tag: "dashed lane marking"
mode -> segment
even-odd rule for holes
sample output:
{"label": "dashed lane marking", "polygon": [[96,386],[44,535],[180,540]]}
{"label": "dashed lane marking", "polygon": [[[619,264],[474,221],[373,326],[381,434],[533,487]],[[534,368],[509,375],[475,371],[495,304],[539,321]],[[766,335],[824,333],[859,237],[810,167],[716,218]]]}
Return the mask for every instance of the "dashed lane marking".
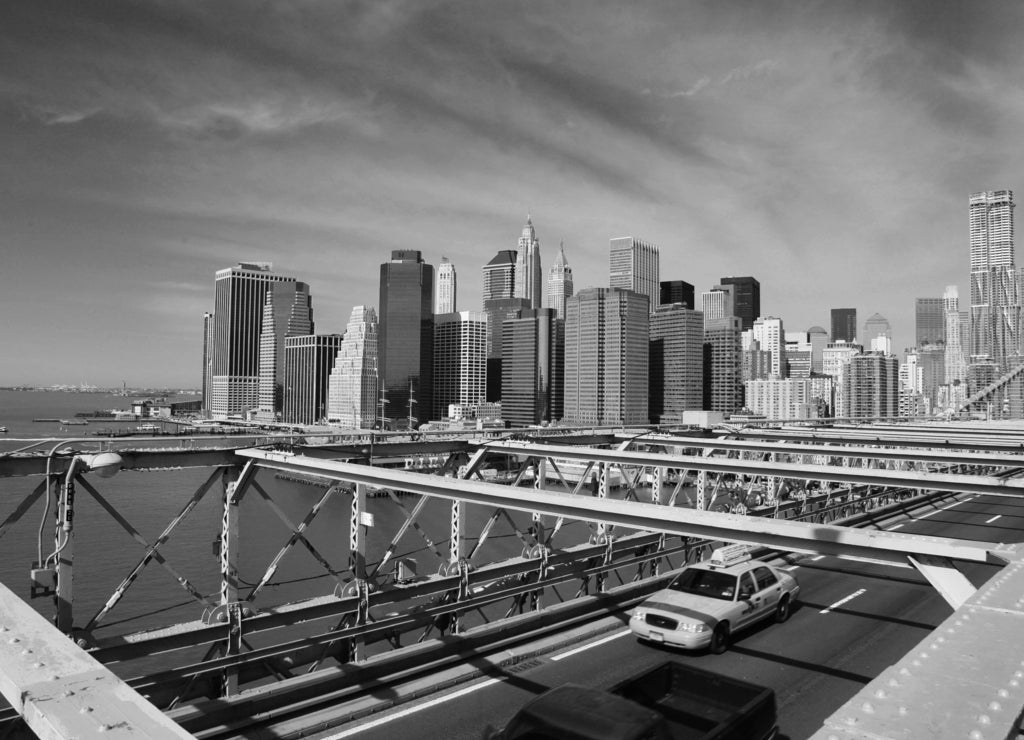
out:
{"label": "dashed lane marking", "polygon": [[623,631],[616,633],[564,652],[552,657],[550,660],[557,661],[567,658],[592,648],[603,644],[632,633],[628,629]]}
{"label": "dashed lane marking", "polygon": [[825,614],[845,604],[866,592],[866,589],[862,588],[822,610],[818,613]]}

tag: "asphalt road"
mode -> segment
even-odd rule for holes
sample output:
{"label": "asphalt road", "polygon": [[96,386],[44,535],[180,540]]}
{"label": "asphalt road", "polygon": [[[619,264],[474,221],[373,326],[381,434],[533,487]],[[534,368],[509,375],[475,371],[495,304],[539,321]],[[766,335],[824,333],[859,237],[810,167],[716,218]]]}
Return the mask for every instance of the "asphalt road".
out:
{"label": "asphalt road", "polygon": [[[780,729],[784,737],[800,740],[819,730],[824,719],[885,668],[897,661],[951,613],[951,608],[917,571],[819,556],[792,557],[789,565],[802,587],[800,602],[785,624],[768,623],[737,635],[724,655],[692,654],[638,643],[624,627],[629,615],[622,615],[623,626],[588,643],[522,665],[326,733],[325,737],[365,740],[401,740],[416,738],[449,738],[453,740],[481,740],[490,728],[501,727],[523,703],[552,687],[571,681],[603,689],[670,658],[772,687],[776,693]],[[1024,541],[1024,502],[1012,498],[970,497],[921,510],[914,516],[886,526],[902,532],[995,542]],[[978,586],[997,572],[995,566],[963,565],[961,570]]]}

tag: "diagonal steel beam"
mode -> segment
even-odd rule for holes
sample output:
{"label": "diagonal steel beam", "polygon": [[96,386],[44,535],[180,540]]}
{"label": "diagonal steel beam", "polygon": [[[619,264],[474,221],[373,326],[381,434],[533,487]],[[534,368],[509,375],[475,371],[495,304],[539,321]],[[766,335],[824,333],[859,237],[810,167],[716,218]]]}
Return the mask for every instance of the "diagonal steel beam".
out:
{"label": "diagonal steel beam", "polygon": [[1006,563],[998,552],[1003,546],[984,542],[915,535],[898,532],[859,529],[715,512],[704,512],[645,503],[588,497],[480,482],[440,478],[401,471],[372,469],[364,466],[263,450],[243,450],[239,455],[267,468],[309,474],[382,486],[389,485],[420,494],[451,499],[458,498],[471,502],[528,512],[536,511],[591,522],[607,522],[633,529],[769,546],[796,552],[818,553],[909,567],[908,556],[933,556],[975,562]]}

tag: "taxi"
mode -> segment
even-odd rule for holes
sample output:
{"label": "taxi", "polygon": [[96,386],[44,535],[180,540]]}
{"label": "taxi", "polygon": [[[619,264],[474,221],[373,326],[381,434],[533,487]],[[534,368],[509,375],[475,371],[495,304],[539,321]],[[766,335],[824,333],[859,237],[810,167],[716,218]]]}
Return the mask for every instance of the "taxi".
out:
{"label": "taxi", "polygon": [[630,631],[642,640],[696,650],[706,648],[715,653],[726,651],[732,633],[763,620],[772,619],[779,623],[787,620],[799,592],[799,584],[791,574],[752,557],[747,545],[730,545],[714,551],[710,559],[684,568],[668,587],[653,594],[635,608],[629,622]]}

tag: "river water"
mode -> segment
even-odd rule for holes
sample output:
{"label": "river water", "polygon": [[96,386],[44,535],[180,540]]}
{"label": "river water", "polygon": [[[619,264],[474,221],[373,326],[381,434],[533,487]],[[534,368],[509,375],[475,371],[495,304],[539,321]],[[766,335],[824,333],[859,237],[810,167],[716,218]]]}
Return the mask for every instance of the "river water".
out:
{"label": "river water", "polygon": [[[81,627],[100,611],[111,594],[143,556],[146,550],[81,487],[77,488],[74,541],[74,623]],[[103,421],[77,426],[32,421],[38,418],[72,419],[76,413],[115,408],[129,409],[131,399],[101,394],[0,391],[0,424],[9,429],[0,439],[0,452],[23,448],[29,438],[49,437],[41,448],[47,451],[59,443],[77,437],[94,441],[70,444],[77,448],[96,443],[89,431],[109,424]],[[154,542],[213,471],[201,468],[154,472],[122,471],[108,479],[87,474],[87,479],[148,543]],[[146,629],[199,618],[204,610],[179,584],[176,576],[152,561],[129,589],[124,599],[96,626],[97,637]],[[214,554],[214,542],[221,530],[221,486],[219,480],[159,550],[178,576],[186,579],[214,603],[219,599],[219,557]],[[54,549],[53,509],[46,510],[45,495],[0,537],[0,580],[28,602],[31,566]],[[250,490],[240,508],[240,577],[243,584],[256,584],[292,532],[254,490]],[[335,582],[300,543],[284,557],[269,583],[253,603],[259,608],[333,592]],[[344,570],[348,562],[351,497],[335,494],[305,532],[308,539],[336,570]],[[324,493],[324,488],[278,478],[264,470],[257,480],[296,525]],[[371,570],[405,520],[405,512],[388,498],[371,498],[367,505],[375,520],[367,533],[367,555]],[[410,558],[421,576],[436,572],[441,562],[414,527],[399,542],[391,562]],[[478,565],[520,554],[522,545],[508,522],[501,517],[474,562]],[[443,556],[448,550],[450,503],[438,498],[427,502],[418,522]],[[6,520],[43,479],[35,478],[0,478],[0,521]],[[465,516],[470,548],[494,509],[467,504]],[[586,540],[590,530],[585,523],[573,522],[563,527],[558,544],[564,546]],[[42,614],[53,616],[52,600],[44,597],[30,601]],[[509,512],[521,530],[529,526],[529,515]],[[403,497],[402,504],[411,510],[417,498]]]}

